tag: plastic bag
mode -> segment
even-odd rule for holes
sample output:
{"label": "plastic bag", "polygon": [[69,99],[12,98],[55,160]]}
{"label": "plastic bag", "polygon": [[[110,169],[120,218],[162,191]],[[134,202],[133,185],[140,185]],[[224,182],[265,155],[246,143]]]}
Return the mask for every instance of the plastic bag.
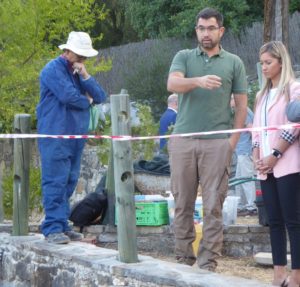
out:
{"label": "plastic bag", "polygon": [[90,108],[90,118],[88,131],[90,132],[94,132],[97,128],[99,120],[99,110],[97,106],[95,105],[91,105]]}

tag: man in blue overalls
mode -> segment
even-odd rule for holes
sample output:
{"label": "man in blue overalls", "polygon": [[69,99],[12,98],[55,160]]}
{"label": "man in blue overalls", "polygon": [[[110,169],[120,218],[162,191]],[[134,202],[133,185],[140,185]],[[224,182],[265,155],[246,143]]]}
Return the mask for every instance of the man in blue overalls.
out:
{"label": "man in blue overalls", "polygon": [[[38,133],[52,135],[84,135],[88,133],[89,117],[89,109],[91,104],[98,104],[106,100],[106,93],[93,77],[89,75],[84,64],[86,58],[95,56],[99,53],[93,49],[90,36],[83,32],[70,32],[67,43],[58,47],[64,51],[62,55],[48,63],[40,73],[40,101],[37,107]],[[69,199],[74,191],[79,177],[81,157],[86,139],[39,138],[38,145],[41,158],[43,203],[45,218],[41,226],[42,232],[49,243],[63,244],[75,240],[79,240],[83,238],[82,234],[72,231],[68,224],[70,210]]]}

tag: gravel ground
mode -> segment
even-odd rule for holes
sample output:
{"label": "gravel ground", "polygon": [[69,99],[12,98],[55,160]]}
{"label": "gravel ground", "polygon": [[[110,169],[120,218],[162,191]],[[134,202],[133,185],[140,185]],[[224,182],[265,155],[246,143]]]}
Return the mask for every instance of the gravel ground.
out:
{"label": "gravel ground", "polygon": [[[226,275],[236,276],[248,279],[252,279],[260,281],[264,283],[270,284],[272,280],[273,270],[272,266],[266,266],[260,265],[255,262],[253,257],[241,257],[243,258],[225,257],[225,256],[218,259],[218,266],[216,272],[221,274]],[[236,224],[258,224],[258,216],[238,216],[237,219]],[[168,261],[175,262],[174,257],[158,257],[160,259]],[[153,257],[153,254],[145,254]],[[195,263],[194,268],[198,268]]]}

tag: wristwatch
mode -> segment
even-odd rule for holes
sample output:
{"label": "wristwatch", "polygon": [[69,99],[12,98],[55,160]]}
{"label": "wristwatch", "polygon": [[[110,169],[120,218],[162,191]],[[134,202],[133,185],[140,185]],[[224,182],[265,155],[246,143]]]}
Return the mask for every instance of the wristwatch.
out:
{"label": "wristwatch", "polygon": [[272,149],[272,150],[271,154],[277,158],[278,159],[282,157],[282,153],[278,150],[276,149]]}

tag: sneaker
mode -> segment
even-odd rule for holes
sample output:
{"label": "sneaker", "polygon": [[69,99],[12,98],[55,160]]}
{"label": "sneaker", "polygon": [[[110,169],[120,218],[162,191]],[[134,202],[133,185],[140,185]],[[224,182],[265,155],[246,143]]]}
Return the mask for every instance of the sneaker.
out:
{"label": "sneaker", "polygon": [[250,216],[254,216],[258,215],[258,213],[257,209],[249,209],[249,214]]}
{"label": "sneaker", "polygon": [[46,235],[46,239],[48,243],[59,244],[66,244],[70,242],[70,238],[63,233],[52,233],[47,236]]}
{"label": "sneaker", "polygon": [[83,234],[82,234],[78,232],[72,231],[74,230],[68,230],[70,231],[66,231],[64,234],[72,241],[80,241],[84,238]]}
{"label": "sneaker", "polygon": [[193,266],[196,261],[196,258],[194,257],[188,257],[176,256],[176,261],[177,263],[186,265]]}
{"label": "sneaker", "polygon": [[240,216],[256,216],[258,214],[257,209],[241,209],[243,210],[238,210],[237,215]]}
{"label": "sneaker", "polygon": [[249,215],[249,211],[245,209],[241,209],[243,210],[238,210],[237,215],[238,216],[242,216],[240,217],[244,216],[248,216]]}

